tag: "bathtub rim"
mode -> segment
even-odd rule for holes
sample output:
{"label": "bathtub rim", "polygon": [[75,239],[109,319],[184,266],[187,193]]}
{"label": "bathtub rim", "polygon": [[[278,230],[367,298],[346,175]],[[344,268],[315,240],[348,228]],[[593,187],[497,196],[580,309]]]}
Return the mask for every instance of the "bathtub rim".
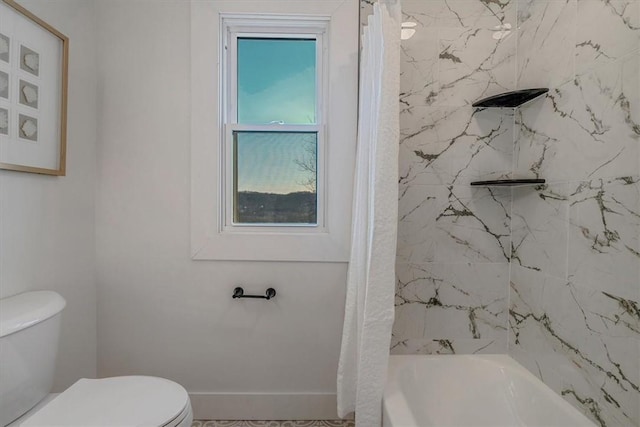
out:
{"label": "bathtub rim", "polygon": [[429,359],[439,360],[443,358],[463,360],[467,359],[475,361],[480,360],[514,371],[515,375],[520,375],[535,384],[540,385],[543,392],[552,402],[566,407],[569,413],[577,419],[585,423],[583,427],[598,427],[595,423],[543,382],[526,368],[510,356],[505,354],[487,354],[483,355],[463,354],[454,354],[450,355],[390,355],[386,384],[383,392],[382,409],[384,423],[382,427],[393,426],[401,426],[405,427],[422,425],[415,419],[407,401],[403,396],[399,379],[399,371],[407,366],[417,363],[426,363]]}

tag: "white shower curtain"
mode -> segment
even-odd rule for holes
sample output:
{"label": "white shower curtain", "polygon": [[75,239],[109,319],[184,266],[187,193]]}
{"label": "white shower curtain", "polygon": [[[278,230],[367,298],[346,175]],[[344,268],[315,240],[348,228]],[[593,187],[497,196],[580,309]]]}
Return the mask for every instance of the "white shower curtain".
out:
{"label": "white shower curtain", "polygon": [[356,411],[356,427],[379,427],[381,423],[381,401],[387,368],[392,325],[394,317],[395,262],[397,228],[398,184],[400,42],[401,13],[399,0],[381,0],[374,4],[374,12],[364,30],[360,71],[360,87],[358,137],[354,194],[351,253],[348,274],[345,316],[338,374],[338,414],[342,417]]}

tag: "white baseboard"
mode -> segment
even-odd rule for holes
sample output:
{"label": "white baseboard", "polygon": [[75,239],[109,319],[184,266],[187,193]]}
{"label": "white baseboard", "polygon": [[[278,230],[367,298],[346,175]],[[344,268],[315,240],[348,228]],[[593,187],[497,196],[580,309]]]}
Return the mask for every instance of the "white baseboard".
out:
{"label": "white baseboard", "polygon": [[191,402],[194,414],[194,419],[209,420],[333,420],[338,419],[336,394],[273,394],[269,393],[261,394],[229,393],[190,393]]}

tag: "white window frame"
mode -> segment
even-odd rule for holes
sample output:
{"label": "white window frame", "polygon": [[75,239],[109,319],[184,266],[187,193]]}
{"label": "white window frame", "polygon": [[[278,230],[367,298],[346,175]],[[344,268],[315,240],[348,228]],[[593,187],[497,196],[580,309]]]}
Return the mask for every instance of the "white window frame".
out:
{"label": "white window frame", "polygon": [[[213,2],[191,2],[191,210],[191,258],[195,260],[348,262],[357,124],[358,51],[359,27],[358,22],[359,0],[222,0]],[[227,90],[222,83],[221,74],[224,68],[225,54],[221,48],[224,35],[223,17],[234,17],[247,20],[273,18],[285,26],[296,27],[299,21],[328,23],[323,38],[323,50],[326,56],[324,64],[324,103],[317,114],[324,114],[321,131],[324,146],[318,154],[324,160],[324,176],[318,182],[325,187],[321,210],[323,218],[316,227],[302,226],[226,226],[228,215],[224,199],[228,193],[224,152],[227,133],[223,119],[227,113],[224,98]]]}
{"label": "white window frame", "polygon": [[[325,168],[325,123],[327,100],[327,68],[328,51],[325,47],[324,39],[329,27],[329,17],[288,16],[274,17],[240,14],[221,14],[222,30],[221,38],[223,55],[221,68],[223,103],[221,122],[223,123],[221,137],[224,141],[221,156],[224,160],[220,206],[224,208],[221,213],[222,229],[226,232],[258,233],[262,232],[299,233],[326,233],[325,212],[326,199]],[[316,224],[283,224],[273,223],[251,224],[234,222],[235,168],[233,133],[237,131],[280,132],[301,132],[316,133],[317,139]],[[307,39],[316,41],[316,124],[304,125],[271,124],[259,125],[238,124],[238,108],[237,53],[238,39],[243,37],[271,39]]]}

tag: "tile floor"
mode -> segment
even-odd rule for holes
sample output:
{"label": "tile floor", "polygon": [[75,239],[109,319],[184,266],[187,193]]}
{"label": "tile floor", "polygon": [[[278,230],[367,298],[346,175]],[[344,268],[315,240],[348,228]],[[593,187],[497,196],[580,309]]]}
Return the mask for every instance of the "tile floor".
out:
{"label": "tile floor", "polygon": [[355,427],[355,422],[351,420],[332,420],[298,421],[230,421],[200,420],[195,420],[192,425],[192,427]]}

